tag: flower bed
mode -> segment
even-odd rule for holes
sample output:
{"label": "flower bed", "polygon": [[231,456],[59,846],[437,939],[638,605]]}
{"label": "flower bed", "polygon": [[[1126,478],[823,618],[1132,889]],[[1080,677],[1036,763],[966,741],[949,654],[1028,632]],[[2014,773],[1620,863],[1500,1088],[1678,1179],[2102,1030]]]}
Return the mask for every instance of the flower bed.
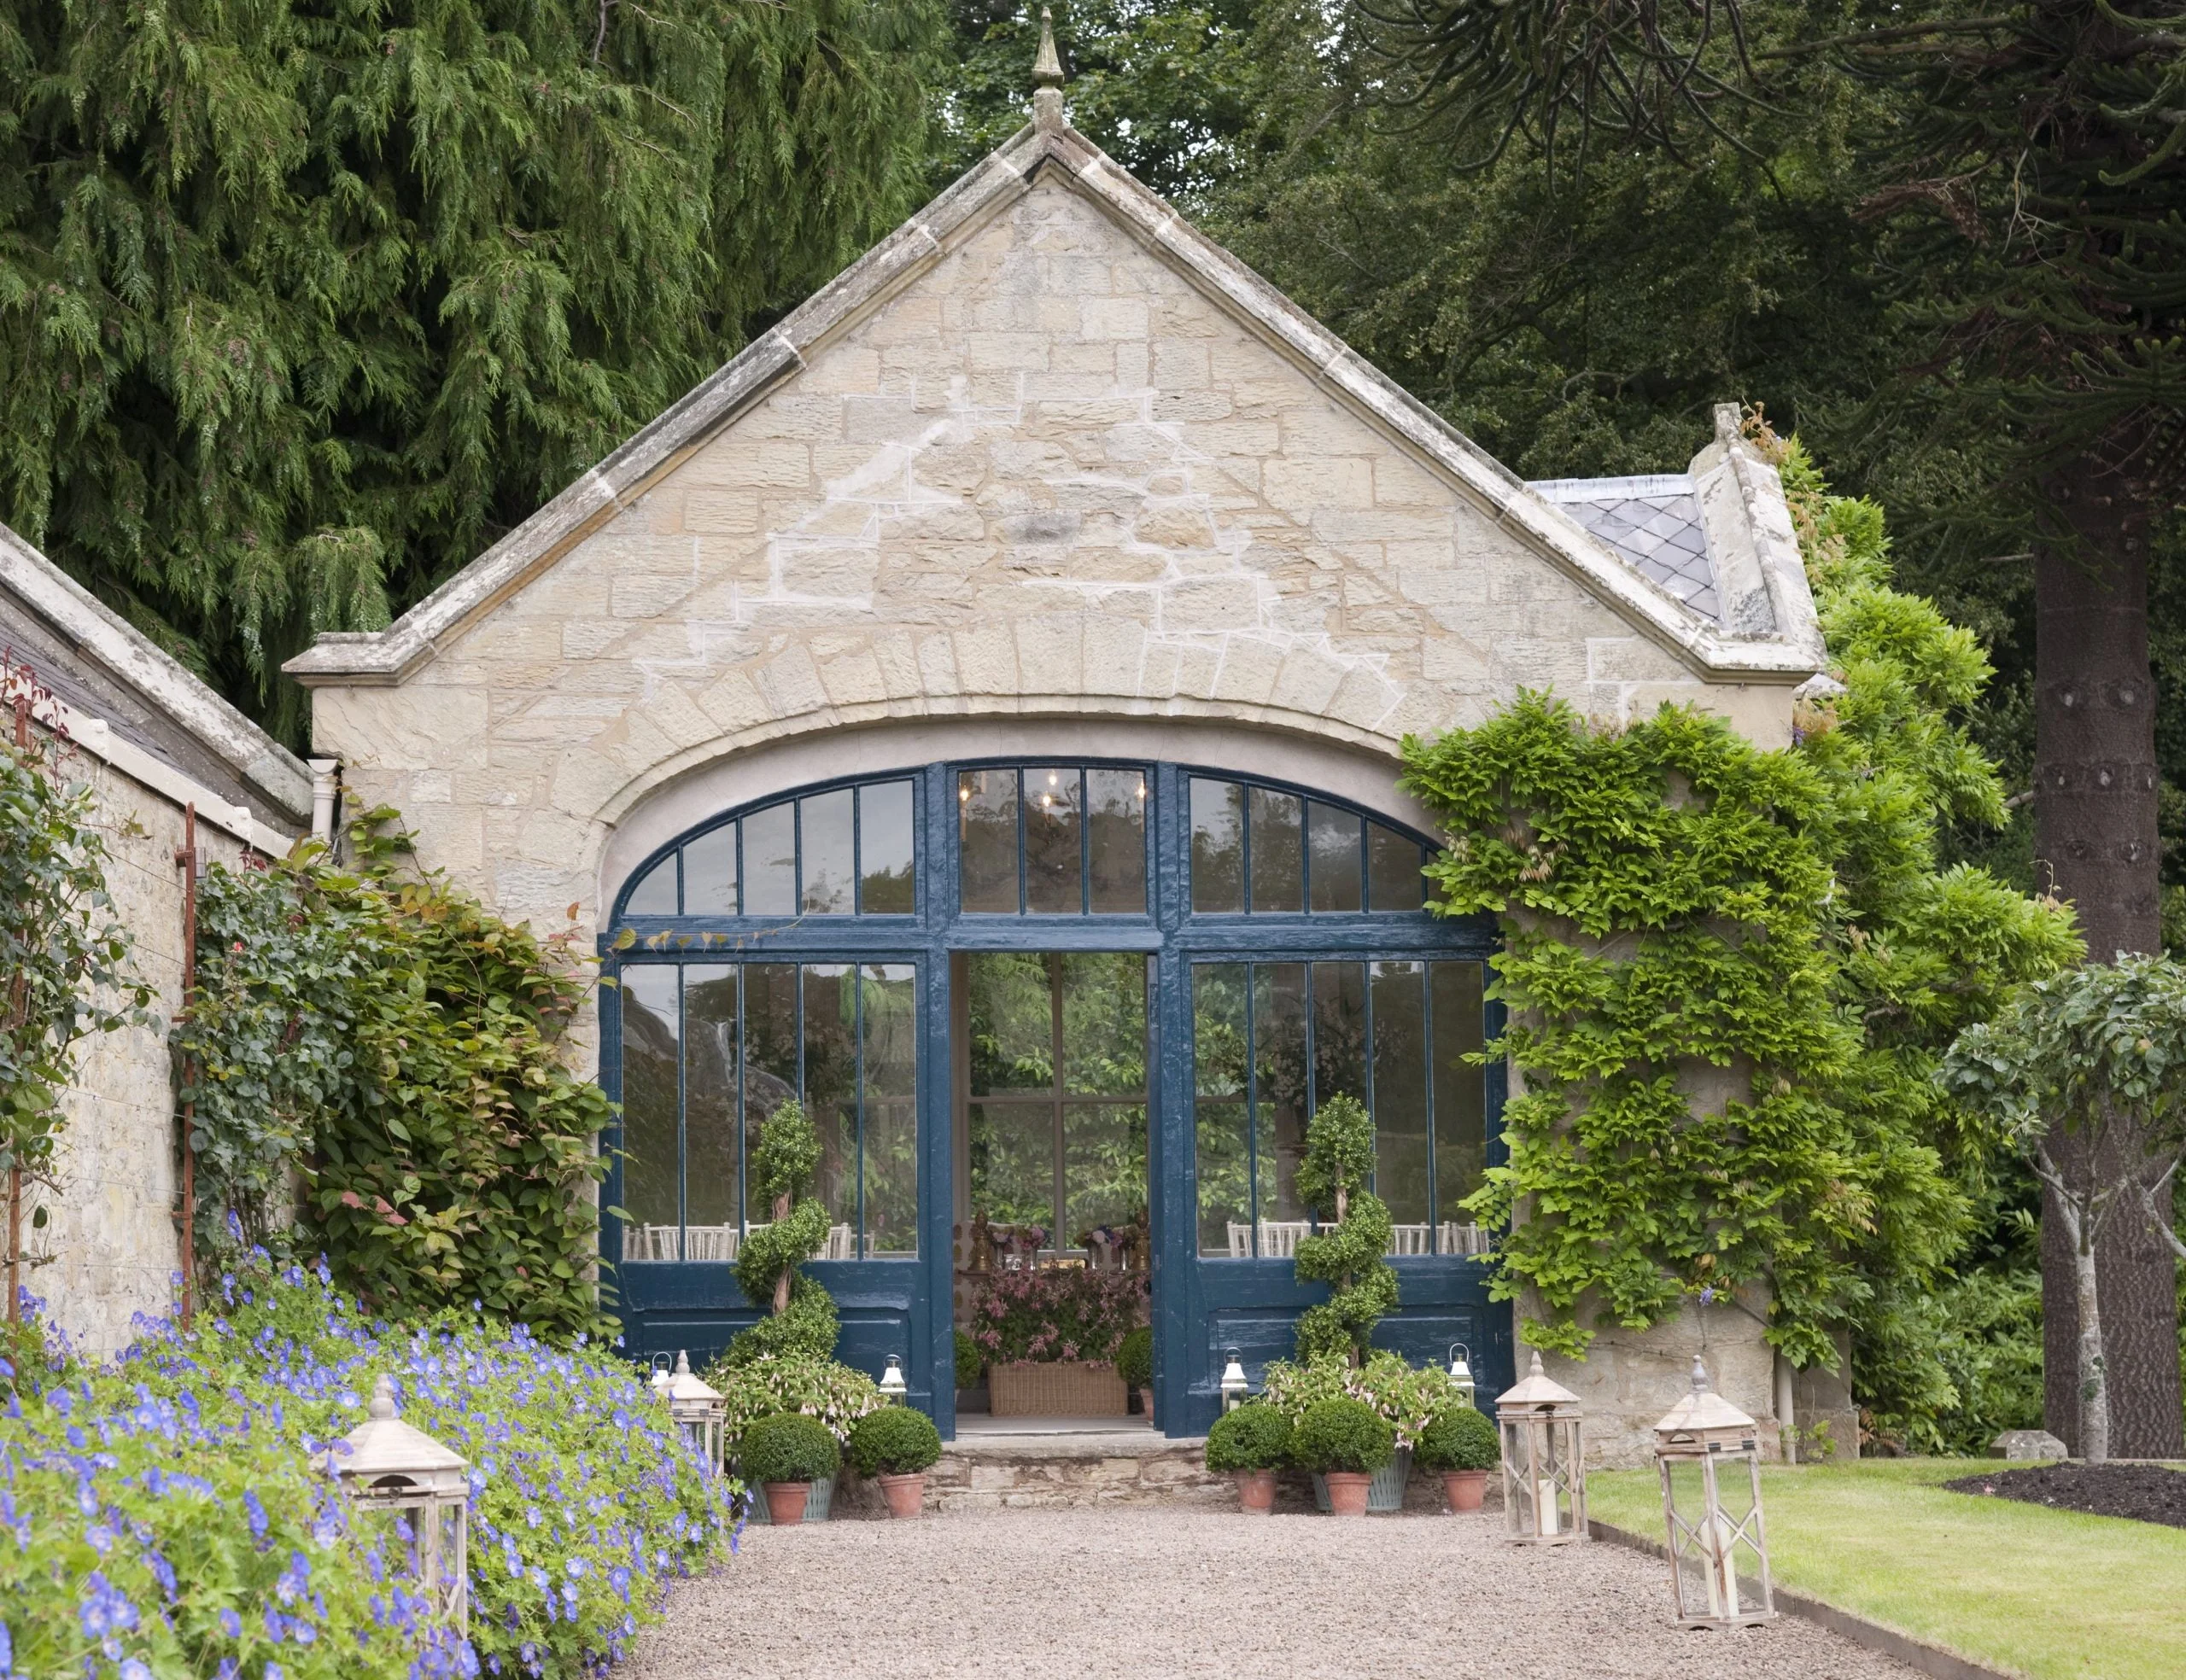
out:
{"label": "flower bed", "polygon": [[1125,1333],[1147,1319],[1148,1290],[1144,1274],[1058,1267],[993,1273],[987,1277],[973,1305],[972,1337],[991,1366],[1003,1362],[1112,1360]]}
{"label": "flower bed", "polygon": [[[225,1284],[190,1336],[155,1325],[116,1367],[96,1372],[40,1357],[24,1361],[0,1433],[0,1673],[234,1677],[285,1680],[479,1673],[576,1677],[622,1656],[640,1620],[651,1619],[665,1580],[704,1566],[728,1530],[732,1485],[698,1463],[631,1368],[603,1348],[558,1349],[480,1315],[447,1314],[418,1324],[371,1323],[319,1275],[258,1262]],[[471,1461],[472,1619],[467,1642],[425,1623],[422,1604],[358,1525],[324,1466],[324,1446],[362,1420],[373,1376],[393,1376],[402,1416]]]}

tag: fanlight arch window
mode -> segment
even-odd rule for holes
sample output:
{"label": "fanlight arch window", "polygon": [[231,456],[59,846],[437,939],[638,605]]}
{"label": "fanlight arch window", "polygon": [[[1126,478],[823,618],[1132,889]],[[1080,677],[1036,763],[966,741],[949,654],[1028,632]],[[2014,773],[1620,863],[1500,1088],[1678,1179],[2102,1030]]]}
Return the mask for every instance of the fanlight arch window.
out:
{"label": "fanlight arch window", "polygon": [[622,914],[632,917],[843,916],[910,915],[916,911],[915,780],[904,777],[833,788],[763,806],[687,837],[640,874],[623,896]]}

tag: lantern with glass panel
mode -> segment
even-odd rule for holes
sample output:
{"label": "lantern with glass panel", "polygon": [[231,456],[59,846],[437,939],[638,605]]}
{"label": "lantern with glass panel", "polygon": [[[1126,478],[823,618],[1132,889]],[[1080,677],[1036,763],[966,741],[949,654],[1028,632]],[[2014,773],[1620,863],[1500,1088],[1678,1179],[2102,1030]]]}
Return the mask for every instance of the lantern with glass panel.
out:
{"label": "lantern with glass panel", "polygon": [[1546,1377],[1539,1352],[1535,1351],[1528,1376],[1497,1398],[1501,1439],[1508,1538],[1514,1543],[1549,1545],[1582,1542],[1587,1538],[1581,1410],[1576,1396]]}
{"label": "lantern with glass panel", "polygon": [[672,1374],[659,1391],[668,1407],[670,1419],[690,1445],[710,1467],[718,1469],[722,1463],[728,1403],[724,1396],[691,1371],[687,1351],[679,1350]]}
{"label": "lantern with glass panel", "polygon": [[1761,1624],[1774,1619],[1762,1514],[1758,1432],[1755,1420],[1711,1389],[1701,1359],[1695,1356],[1690,1391],[1657,1423],[1656,1444],[1678,1626],[1727,1628]]}
{"label": "lantern with glass panel", "polygon": [[352,1505],[367,1545],[378,1544],[390,1567],[410,1577],[439,1621],[461,1633],[467,1632],[467,1461],[396,1416],[392,1381],[384,1373],[377,1378],[366,1418],[330,1455],[330,1465]]}

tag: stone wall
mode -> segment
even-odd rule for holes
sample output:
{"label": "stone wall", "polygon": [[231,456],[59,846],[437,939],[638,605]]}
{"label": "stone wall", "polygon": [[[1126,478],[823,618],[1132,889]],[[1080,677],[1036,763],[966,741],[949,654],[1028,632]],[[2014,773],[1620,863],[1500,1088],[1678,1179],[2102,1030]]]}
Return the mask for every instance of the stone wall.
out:
{"label": "stone wall", "polygon": [[[27,1199],[49,1207],[49,1224],[35,1233],[25,1216],[26,1251],[37,1258],[22,1280],[81,1353],[108,1357],[132,1340],[132,1321],[136,1315],[163,1315],[172,1309],[178,1257],[176,1105],[166,1031],[181,999],[183,876],[172,856],[183,843],[184,812],[175,803],[89,753],[78,752],[70,768],[94,787],[96,825],[108,846],[107,884],[117,915],[134,937],[131,969],[154,988],[153,1024],[94,1036],[79,1043],[56,1169],[56,1188]],[[200,821],[197,843],[205,858],[235,866],[245,849],[239,840],[210,822]]]}
{"label": "stone wall", "polygon": [[424,852],[514,919],[598,920],[605,845],[617,823],[678,779],[774,742],[803,744],[801,781],[822,777],[847,726],[938,718],[1191,719],[1233,722],[1363,750],[1394,773],[1402,735],[1478,721],[1523,685],[1553,688],[1593,715],[1619,719],[1672,697],[1718,708],[1765,739],[1788,728],[1789,689],[1704,685],[1689,666],[1583,590],[1466,490],[1330,392],[1070,187],[1048,174],[985,220],[956,232],[932,265],[804,354],[801,367],[395,683],[313,677],[316,750],[341,758],[355,797],[398,805],[422,835]]}

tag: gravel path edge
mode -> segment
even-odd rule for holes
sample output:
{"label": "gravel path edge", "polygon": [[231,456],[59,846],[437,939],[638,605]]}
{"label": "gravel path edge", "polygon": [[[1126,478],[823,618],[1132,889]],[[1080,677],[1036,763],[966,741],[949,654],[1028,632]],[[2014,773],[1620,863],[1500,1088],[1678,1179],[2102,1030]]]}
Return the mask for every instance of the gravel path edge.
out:
{"label": "gravel path edge", "polygon": [[[2025,1680],[2016,1671],[2000,1670],[1973,1660],[1839,1607],[1772,1582],[1772,1600],[1778,1610],[1822,1626],[1850,1642],[1903,1663],[1938,1680]],[[1591,1538],[1635,1549],[1667,1562],[1669,1554],[1663,1543],[1591,1518],[1588,1525]]]}

